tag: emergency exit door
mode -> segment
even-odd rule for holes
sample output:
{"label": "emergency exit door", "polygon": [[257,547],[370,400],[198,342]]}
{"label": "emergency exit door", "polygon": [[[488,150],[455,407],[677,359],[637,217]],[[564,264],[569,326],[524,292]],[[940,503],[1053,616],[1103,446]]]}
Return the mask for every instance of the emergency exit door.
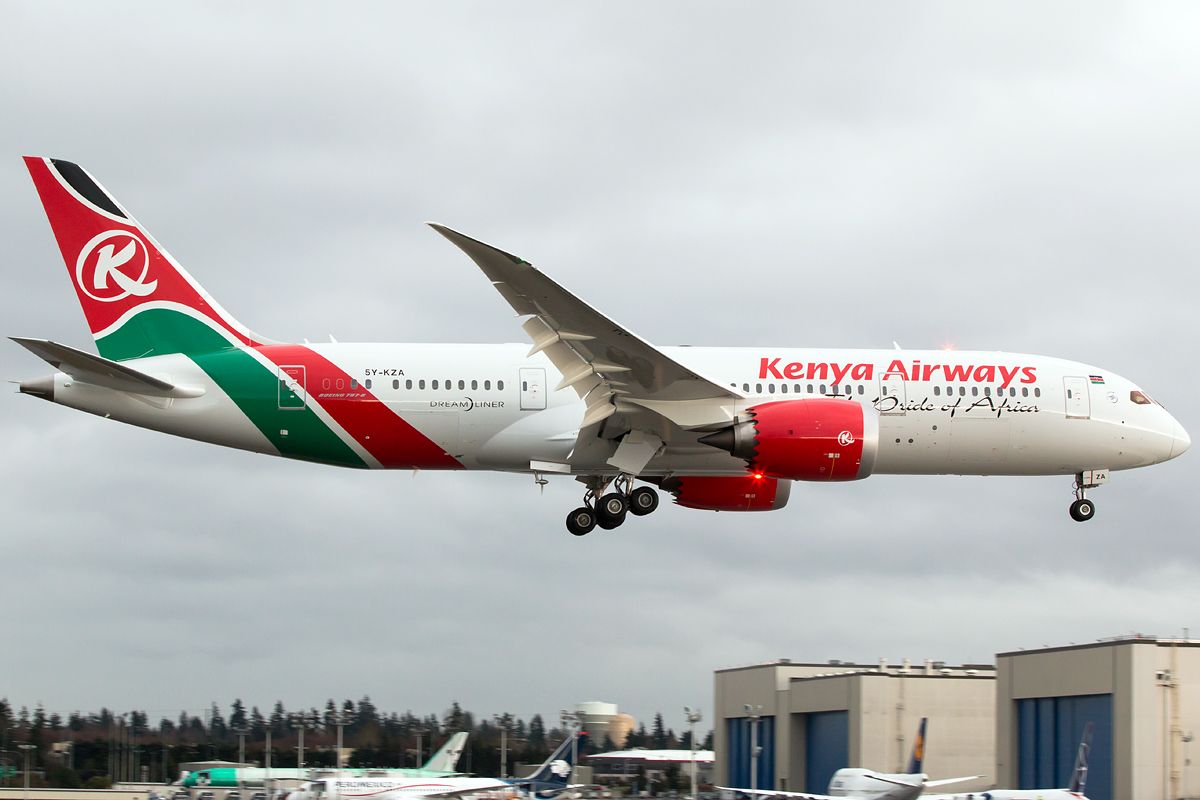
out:
{"label": "emergency exit door", "polygon": [[520,368],[519,372],[520,386],[520,410],[545,410],[546,404],[545,368]]}
{"label": "emergency exit door", "polygon": [[294,366],[279,366],[278,371],[278,409],[302,409],[306,407],[305,373],[307,369],[301,365]]}
{"label": "emergency exit door", "polygon": [[1089,379],[1085,377],[1068,376],[1064,378],[1064,390],[1066,417],[1085,419],[1090,417]]}

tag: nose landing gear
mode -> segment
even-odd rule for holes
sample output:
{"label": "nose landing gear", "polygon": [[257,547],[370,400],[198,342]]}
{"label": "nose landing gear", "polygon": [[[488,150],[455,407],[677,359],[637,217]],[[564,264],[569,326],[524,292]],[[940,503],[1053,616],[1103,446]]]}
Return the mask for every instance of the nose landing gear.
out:
{"label": "nose landing gear", "polygon": [[584,505],[569,514],[566,521],[567,531],[576,536],[585,535],[598,526],[606,530],[613,530],[625,522],[628,512],[638,516],[644,516],[654,511],[660,505],[656,490],[644,486],[631,490],[632,477],[622,474],[611,481],[613,491],[597,497],[610,483],[605,479],[596,479],[584,494]]}
{"label": "nose landing gear", "polygon": [[1078,522],[1086,522],[1093,518],[1096,509],[1094,502],[1086,498],[1086,489],[1094,488],[1108,481],[1108,470],[1087,470],[1076,474],[1073,489],[1076,498],[1069,508],[1069,513],[1072,519]]}

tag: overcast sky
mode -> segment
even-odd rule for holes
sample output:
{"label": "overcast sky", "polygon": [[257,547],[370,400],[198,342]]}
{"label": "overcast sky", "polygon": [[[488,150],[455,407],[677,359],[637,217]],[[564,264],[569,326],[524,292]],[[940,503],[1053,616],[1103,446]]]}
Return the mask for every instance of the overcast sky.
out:
{"label": "overcast sky", "polygon": [[[277,340],[524,342],[517,321],[474,264],[421,222],[435,219],[520,255],[656,344],[979,348],[1057,355],[1099,365],[1139,382],[1195,435],[1199,424],[1196,315],[1200,245],[1200,7],[1179,3],[472,3],[0,3],[0,212],[6,222],[0,332],[93,346],[21,155],[49,155],[82,163],[241,321]],[[1138,632],[1200,631],[1200,542],[1195,534],[1196,456],[1112,477],[1086,526],[1068,519],[1071,478],[876,477],[856,485],[796,485],[788,509],[768,514],[713,514],[664,505],[655,515],[575,540],[562,525],[580,490],[561,478],[540,494],[530,478],[488,474],[366,473],[276,459],[179,440],[6,392],[0,398],[0,697],[59,711],[138,707],[169,716],[219,703],[310,705],[367,694],[382,708],[441,713],[454,699],[477,713],[551,714],[582,700],[605,699],[646,721],[658,709],[678,729],[684,704],[711,714],[713,669],[775,658],[988,661],[1000,651]],[[49,368],[14,344],[4,343],[0,371],[7,380],[38,376]]]}

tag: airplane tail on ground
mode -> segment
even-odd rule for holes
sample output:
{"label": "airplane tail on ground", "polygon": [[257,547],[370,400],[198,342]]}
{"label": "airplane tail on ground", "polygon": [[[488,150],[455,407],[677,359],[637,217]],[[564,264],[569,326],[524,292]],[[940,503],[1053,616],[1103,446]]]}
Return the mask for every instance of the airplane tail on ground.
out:
{"label": "airplane tail on ground", "polygon": [[923,772],[923,764],[925,749],[926,730],[928,718],[923,716],[920,721],[918,730],[911,755],[906,772],[909,774],[919,774]]}
{"label": "airplane tail on ground", "polygon": [[102,357],[119,360],[172,353],[194,354],[263,342],[226,312],[97,181],[78,165],[60,159],[25,157],[25,162],[40,197],[90,329]]}
{"label": "airplane tail on ground", "polygon": [[1078,749],[1076,760],[1067,791],[1084,795],[1088,771],[1088,762],[1093,732],[1093,724],[1089,721],[1085,726]]}
{"label": "airplane tail on ground", "polygon": [[434,772],[456,772],[458,762],[463,752],[468,736],[468,732],[457,732],[450,737],[437,752],[433,754],[423,766],[423,770]]}
{"label": "airplane tail on ground", "polygon": [[515,785],[542,796],[552,795],[567,788],[574,764],[574,759],[583,752],[588,736],[587,732],[579,732],[577,736],[577,741],[573,746],[571,737],[567,737],[536,771],[528,777],[513,781]]}

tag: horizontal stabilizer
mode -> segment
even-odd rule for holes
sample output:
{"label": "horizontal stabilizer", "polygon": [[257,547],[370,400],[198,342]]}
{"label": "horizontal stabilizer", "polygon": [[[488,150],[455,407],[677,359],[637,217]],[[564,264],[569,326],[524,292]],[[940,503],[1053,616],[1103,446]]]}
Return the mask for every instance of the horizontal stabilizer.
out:
{"label": "horizontal stabilizer", "polygon": [[197,397],[204,394],[204,389],[196,387],[182,387],[141,372],[123,364],[61,344],[48,340],[17,337],[10,337],[15,342],[23,346],[58,370],[67,374],[77,381],[120,391],[158,397]]}
{"label": "horizontal stabilizer", "polygon": [[943,779],[932,781],[926,781],[923,785],[927,788],[931,788],[955,784],[969,781],[982,779],[987,776],[979,775],[965,776],[953,778]]}

